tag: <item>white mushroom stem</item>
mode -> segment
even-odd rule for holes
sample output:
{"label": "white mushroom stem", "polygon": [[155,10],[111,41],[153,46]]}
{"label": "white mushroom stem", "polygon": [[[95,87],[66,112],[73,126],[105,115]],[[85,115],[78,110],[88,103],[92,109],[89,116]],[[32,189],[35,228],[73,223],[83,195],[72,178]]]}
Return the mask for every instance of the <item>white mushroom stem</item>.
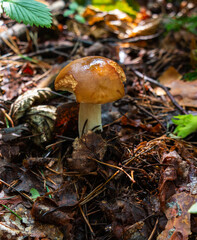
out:
{"label": "white mushroom stem", "polygon": [[79,133],[79,137],[83,136],[81,135],[88,132],[88,130],[94,130],[92,131],[100,130],[102,131],[101,111],[101,104],[100,104],[81,103],[80,102],[79,113],[78,125]]}

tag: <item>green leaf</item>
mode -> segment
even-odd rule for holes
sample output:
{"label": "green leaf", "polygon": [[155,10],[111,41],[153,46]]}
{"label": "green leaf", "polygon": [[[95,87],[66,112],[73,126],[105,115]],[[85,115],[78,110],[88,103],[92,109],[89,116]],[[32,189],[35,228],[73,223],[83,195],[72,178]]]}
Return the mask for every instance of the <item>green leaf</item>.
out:
{"label": "green leaf", "polygon": [[34,200],[38,197],[40,197],[40,195],[38,191],[34,188],[31,188],[30,192],[32,196],[33,201]]}
{"label": "green leaf", "polygon": [[193,116],[192,114],[187,114],[189,115],[184,115],[174,116],[174,118],[172,120],[173,123],[177,125],[177,126],[174,131],[174,134],[177,134],[179,137],[184,138],[188,136],[190,134],[197,131],[197,116]]}
{"label": "green leaf", "polygon": [[76,21],[78,21],[80,23],[85,23],[86,22],[84,18],[80,15],[76,14],[74,17]]}
{"label": "green leaf", "polygon": [[197,203],[196,203],[192,205],[188,211],[189,213],[193,214],[197,214]]}
{"label": "green leaf", "polygon": [[78,4],[75,2],[73,2],[69,4],[69,7],[70,9],[75,11],[78,7]]}
{"label": "green leaf", "polygon": [[191,16],[171,18],[167,18],[166,20],[167,20],[165,24],[165,29],[166,27],[167,32],[172,31],[178,31],[183,28],[190,32],[191,32],[196,35],[197,35],[197,29],[196,31],[197,25],[197,16],[195,15]]}
{"label": "green leaf", "polygon": [[64,17],[67,17],[75,13],[75,11],[70,9],[66,10],[65,10],[63,14]]}
{"label": "green leaf", "polygon": [[195,70],[195,71],[184,74],[183,79],[187,81],[192,81],[197,80],[197,70]]}
{"label": "green leaf", "polygon": [[16,22],[21,22],[23,21],[25,25],[29,24],[32,26],[34,25],[44,27],[51,27],[52,18],[51,15],[50,11],[47,7],[47,6],[41,3],[34,0],[24,0],[4,0],[2,4],[4,10],[8,16],[12,19],[18,21]]}
{"label": "green leaf", "polygon": [[[96,0],[96,1],[95,0],[93,4],[94,7],[99,8],[100,10],[102,10],[102,11],[110,11],[115,9],[119,9],[120,11],[122,11],[128,14],[128,15],[133,16],[133,17],[136,16],[137,12],[131,6],[129,6],[128,2],[124,1],[124,0],[115,1],[114,3],[111,3],[111,4],[109,3],[107,4],[107,3],[103,3],[103,0]],[[110,1],[110,2],[113,2],[113,1]],[[109,0],[108,1],[109,2]]]}

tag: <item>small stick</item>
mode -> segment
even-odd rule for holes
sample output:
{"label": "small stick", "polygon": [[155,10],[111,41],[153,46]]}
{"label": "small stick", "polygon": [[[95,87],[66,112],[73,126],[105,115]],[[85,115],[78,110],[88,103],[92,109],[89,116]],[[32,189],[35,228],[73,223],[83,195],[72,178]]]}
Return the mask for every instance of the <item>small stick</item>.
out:
{"label": "small stick", "polygon": [[148,115],[150,116],[158,122],[165,131],[166,131],[166,128],[161,121],[150,112],[146,110],[146,109],[141,106],[140,106],[136,103],[134,101],[135,106],[140,109],[140,110],[144,112]]}
{"label": "small stick", "polygon": [[158,223],[159,219],[157,218],[156,222],[152,231],[148,239],[149,240],[151,240],[152,239],[157,228]]}
{"label": "small stick", "polygon": [[173,104],[181,113],[186,114],[188,113],[176,102],[176,101],[169,91],[168,88],[163,85],[157,81],[151,78],[146,76],[140,72],[134,69],[133,68],[132,66],[131,69],[136,75],[137,76],[145,80],[146,81],[147,81],[158,86],[164,90],[169,98]]}

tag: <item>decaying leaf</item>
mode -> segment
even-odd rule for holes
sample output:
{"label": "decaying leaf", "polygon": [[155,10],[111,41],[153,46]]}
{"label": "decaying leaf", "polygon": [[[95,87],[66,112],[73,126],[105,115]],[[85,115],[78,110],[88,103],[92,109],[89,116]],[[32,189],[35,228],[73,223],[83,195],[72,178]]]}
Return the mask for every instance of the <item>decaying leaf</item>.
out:
{"label": "decaying leaf", "polygon": [[63,240],[63,235],[57,226],[52,225],[48,225],[39,223],[39,225],[34,221],[23,204],[18,204],[15,206],[12,205],[12,209],[16,214],[22,218],[22,220],[18,219],[15,215],[11,213],[6,210],[1,216],[0,229],[0,239],[19,240],[26,239],[52,239]]}
{"label": "decaying leaf", "polygon": [[101,161],[103,158],[106,151],[106,143],[101,136],[93,132],[89,131],[88,133],[81,138],[76,138],[74,142],[73,143],[73,147],[74,149],[72,154],[72,158],[67,158],[68,164],[70,169],[76,171],[83,173],[89,173],[92,171],[96,170],[97,166],[95,159]]}
{"label": "decaying leaf", "polygon": [[[64,225],[62,226],[70,225],[71,219],[72,221],[74,214],[75,216],[75,211],[71,208],[64,212],[63,210],[57,209],[58,207],[57,203],[54,201],[48,198],[40,197],[38,197],[34,203],[31,213],[35,219],[45,223],[49,223],[57,225]],[[49,212],[51,212],[50,213],[46,213]],[[54,211],[52,212],[49,211]]]}
{"label": "decaying leaf", "polygon": [[30,90],[26,92],[17,98],[15,102],[11,105],[10,113],[9,114],[12,118],[16,125],[17,125],[20,120],[32,106],[40,104],[44,101],[49,99],[52,95],[50,88],[40,88],[42,89],[37,88],[36,89]]}
{"label": "decaying leaf", "polygon": [[188,239],[188,238],[191,233],[190,213],[188,211],[192,204],[196,201],[197,197],[193,195],[193,196],[186,192],[180,192],[182,193],[177,193],[172,196],[169,200],[166,205],[165,213],[168,220],[167,224],[164,231],[158,236],[157,240],[164,240],[162,239],[174,240],[179,239],[184,240]]}
{"label": "decaying leaf", "polygon": [[175,151],[171,152],[163,155],[161,162],[161,163],[166,165],[166,168],[165,165],[162,169],[162,171],[159,186],[160,196],[160,200],[162,208],[164,207],[167,200],[168,199],[176,192],[176,187],[179,185],[175,183],[178,181],[182,181],[187,182],[187,177],[189,173],[189,164],[181,158],[181,156]]}
{"label": "decaying leaf", "polygon": [[35,144],[40,145],[45,142],[48,142],[52,138],[56,117],[56,107],[47,105],[44,105],[34,106],[40,104],[44,101],[48,100],[52,95],[52,93],[49,88],[43,88],[39,89],[29,90],[22,95],[17,98],[15,102],[11,105],[10,113],[9,113],[13,120],[14,120],[15,124],[18,124],[19,122],[24,123],[28,123],[33,134],[33,140]]}
{"label": "decaying leaf", "polygon": [[47,142],[52,139],[53,134],[54,126],[56,118],[56,107],[52,106],[42,105],[38,105],[40,106],[31,107],[29,111],[27,112],[25,116],[25,120],[29,125],[34,136],[33,137],[34,142],[38,145],[43,144],[41,143]]}

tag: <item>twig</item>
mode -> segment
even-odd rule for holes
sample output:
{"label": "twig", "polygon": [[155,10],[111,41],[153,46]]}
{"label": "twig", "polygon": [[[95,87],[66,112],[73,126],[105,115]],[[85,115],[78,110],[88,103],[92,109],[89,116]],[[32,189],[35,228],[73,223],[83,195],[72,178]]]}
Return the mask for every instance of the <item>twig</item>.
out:
{"label": "twig", "polygon": [[101,42],[120,42],[131,43],[140,41],[144,41],[151,40],[160,36],[163,31],[161,31],[154,34],[145,36],[139,36],[125,39],[121,39],[111,38],[102,39]]}
{"label": "twig", "polygon": [[152,239],[157,228],[158,222],[159,219],[157,218],[156,222],[152,231],[148,239],[149,240],[151,240]]}
{"label": "twig", "polygon": [[166,131],[166,128],[160,120],[151,113],[144,108],[145,107],[140,106],[135,102],[134,101],[135,106],[140,109],[140,110],[144,112],[149,116],[150,116],[158,122],[165,131]]}
{"label": "twig", "polygon": [[90,157],[88,157],[88,159],[93,160],[101,164],[105,165],[109,167],[114,168],[121,171],[126,174],[129,179],[134,183],[135,183],[135,180],[123,169],[117,166],[106,163]]}
{"label": "twig", "polygon": [[[78,205],[82,215],[85,221],[91,232],[94,237],[95,235],[95,234],[88,220],[88,219],[85,214],[83,210],[81,205],[80,204]],[[76,184],[74,184],[76,191],[78,199],[79,197],[78,190]]]}
{"label": "twig", "polygon": [[0,182],[7,186],[8,187],[14,190],[18,193],[23,197],[24,197],[32,202],[34,201],[27,195],[19,191],[13,187],[12,186],[1,179],[0,178]]}
{"label": "twig", "polygon": [[146,76],[140,72],[136,70],[132,67],[131,68],[131,69],[136,75],[137,76],[145,80],[146,81],[147,81],[158,86],[164,90],[174,106],[182,113],[184,114],[188,114],[187,113],[177,102],[171,94],[168,89],[168,88],[163,85],[157,81],[151,78]]}

